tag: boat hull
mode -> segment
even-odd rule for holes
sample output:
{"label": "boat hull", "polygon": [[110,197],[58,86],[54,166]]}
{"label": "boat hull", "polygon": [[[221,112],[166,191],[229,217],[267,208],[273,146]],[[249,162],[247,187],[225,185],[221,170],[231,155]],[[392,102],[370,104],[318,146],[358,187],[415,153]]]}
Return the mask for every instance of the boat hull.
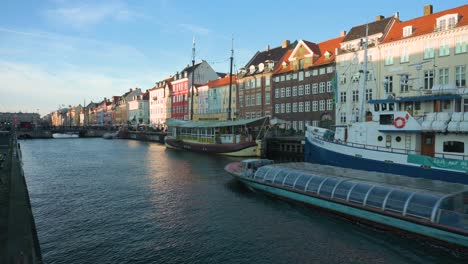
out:
{"label": "boat hull", "polygon": [[79,138],[79,134],[69,134],[59,133],[56,133],[52,134],[52,137],[56,139],[62,139],[75,138]]}
{"label": "boat hull", "polygon": [[468,238],[462,234],[458,234],[430,226],[424,225],[375,212],[370,211],[324,199],[307,195],[305,194],[259,182],[239,175],[239,173],[231,172],[227,168],[226,170],[232,175],[250,188],[264,192],[271,195],[302,203],[333,212],[348,218],[357,219],[378,226],[399,230],[428,238],[447,246],[450,246],[464,250],[468,245]]}
{"label": "boat hull", "polygon": [[165,143],[166,147],[176,149],[187,150],[189,151],[206,153],[222,155],[240,157],[251,157],[258,156],[257,151],[258,146],[256,142],[249,142],[234,144],[205,144],[189,142],[184,141],[172,138],[173,137],[165,137]]}
{"label": "boat hull", "polygon": [[[426,168],[415,165],[403,164],[406,159],[406,155],[392,153],[391,155],[396,156],[390,160],[395,161],[396,162],[391,163],[379,160],[367,158],[365,155],[353,155],[331,150],[331,148],[326,148],[318,145],[318,143],[311,142],[310,138],[306,138],[305,147],[305,155],[304,160],[307,162],[356,169],[360,170],[381,172],[407,176],[411,177],[422,178],[433,180],[437,180],[449,182],[460,183],[468,185],[468,173],[432,168]],[[366,156],[376,156],[380,153],[371,153],[375,151],[359,149],[360,152],[369,152]],[[350,149],[349,153],[352,153],[352,147],[337,144],[338,147]],[[324,144],[332,144],[334,143],[324,142]],[[401,162],[397,161],[401,158]]]}

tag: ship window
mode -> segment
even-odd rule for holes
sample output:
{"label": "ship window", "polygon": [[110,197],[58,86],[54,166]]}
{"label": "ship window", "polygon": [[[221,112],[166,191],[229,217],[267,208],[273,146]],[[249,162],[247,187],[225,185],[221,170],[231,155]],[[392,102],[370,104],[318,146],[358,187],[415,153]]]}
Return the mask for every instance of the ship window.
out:
{"label": "ship window", "polygon": [[269,173],[265,175],[263,181],[266,182],[272,182],[273,180],[273,179],[278,172],[280,170],[276,169],[271,169]]}
{"label": "ship window", "polygon": [[317,193],[318,188],[322,182],[326,179],[325,177],[317,176],[315,176],[310,182],[308,186],[306,191],[309,192],[313,193]]}
{"label": "ship window", "polygon": [[284,186],[292,187],[295,181],[299,175],[297,172],[291,172],[287,177],[285,181],[284,182]]}
{"label": "ship window", "polygon": [[393,111],[394,109],[394,103],[389,103],[389,111]]}
{"label": "ship window", "polygon": [[339,179],[333,178],[328,178],[323,184],[319,191],[319,193],[321,196],[330,197],[334,188],[339,181]]}
{"label": "ship window", "polygon": [[282,185],[282,183],[285,178],[289,172],[288,170],[281,170],[275,178],[274,181],[274,183]]}
{"label": "ship window", "polygon": [[398,136],[395,138],[396,142],[401,142],[401,138],[402,137]]}
{"label": "ship window", "polygon": [[383,139],[383,137],[382,136],[378,136],[377,140],[378,138],[378,141],[382,141]]}
{"label": "ship window", "polygon": [[352,202],[360,204],[362,204],[365,197],[367,193],[371,187],[371,185],[366,184],[362,184],[360,183],[353,189],[350,195],[349,201]]}
{"label": "ship window", "polygon": [[387,114],[385,115],[380,115],[380,125],[393,125],[394,119],[394,115],[392,114]]}
{"label": "ship window", "polygon": [[357,183],[348,181],[344,181],[340,183],[336,189],[334,194],[334,198],[335,198],[341,199],[346,201],[349,190]]}
{"label": "ship window", "polygon": [[444,141],[443,146],[443,152],[451,152],[460,153],[464,153],[464,142],[456,141]]}
{"label": "ship window", "polygon": [[394,190],[390,195],[388,198],[385,209],[394,211],[402,213],[407,199],[408,199],[411,194],[411,192],[402,191],[398,190]]}
{"label": "ship window", "polygon": [[269,173],[268,172],[272,169],[268,167],[260,167],[255,173],[254,179],[256,179],[263,180],[265,175]]}
{"label": "ship window", "polygon": [[435,205],[439,198],[439,197],[433,195],[421,194],[415,194],[409,203],[406,213],[408,215],[416,216],[418,217],[430,219],[434,205]]}
{"label": "ship window", "polygon": [[386,103],[382,103],[381,106],[382,111],[385,111],[387,108],[387,104]]}
{"label": "ship window", "polygon": [[295,187],[295,189],[301,190],[303,191],[307,183],[310,179],[312,176],[302,174],[300,177],[297,181],[294,187]]}
{"label": "ship window", "polygon": [[379,111],[379,104],[374,104],[374,111],[377,112]]}
{"label": "ship window", "polygon": [[366,206],[376,207],[377,208],[381,208],[383,204],[384,200],[386,196],[390,191],[392,189],[390,189],[383,187],[375,187],[370,192],[366,202]]}
{"label": "ship window", "polygon": [[441,224],[463,229],[468,230],[468,213],[465,211],[468,206],[468,192],[464,192],[444,200],[441,205],[440,209],[438,213],[438,220],[437,222]]}

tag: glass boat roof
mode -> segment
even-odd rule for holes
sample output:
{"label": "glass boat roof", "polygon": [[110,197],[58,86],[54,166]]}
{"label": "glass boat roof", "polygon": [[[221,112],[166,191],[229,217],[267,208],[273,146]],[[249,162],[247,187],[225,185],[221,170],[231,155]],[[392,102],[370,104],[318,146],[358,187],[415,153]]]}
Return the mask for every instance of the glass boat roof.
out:
{"label": "glass boat roof", "polygon": [[285,163],[260,166],[251,177],[258,181],[289,188],[305,193],[309,193],[329,199],[355,204],[370,208],[425,220],[463,230],[464,232],[468,231],[468,186],[466,185],[414,178],[383,173],[363,171],[309,163]]}

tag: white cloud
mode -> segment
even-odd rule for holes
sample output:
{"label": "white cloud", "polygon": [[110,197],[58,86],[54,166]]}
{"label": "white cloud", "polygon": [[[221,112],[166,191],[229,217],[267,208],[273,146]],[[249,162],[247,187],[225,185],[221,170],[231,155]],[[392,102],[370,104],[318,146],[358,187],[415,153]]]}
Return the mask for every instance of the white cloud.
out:
{"label": "white cloud", "polygon": [[191,32],[195,34],[206,35],[212,32],[211,31],[211,30],[207,28],[193,24],[189,24],[181,23],[183,24],[178,24],[179,27],[186,31],[187,31]]}
{"label": "white cloud", "polygon": [[106,20],[123,21],[127,21],[133,18],[139,17],[140,18],[147,18],[145,15],[129,9],[125,3],[121,1],[108,1],[102,2],[98,1],[84,2],[76,2],[78,1],[68,2],[65,1],[61,2],[57,2],[57,7],[45,10],[43,14],[46,19],[58,25],[62,25],[69,26],[76,29],[85,29],[96,25]]}

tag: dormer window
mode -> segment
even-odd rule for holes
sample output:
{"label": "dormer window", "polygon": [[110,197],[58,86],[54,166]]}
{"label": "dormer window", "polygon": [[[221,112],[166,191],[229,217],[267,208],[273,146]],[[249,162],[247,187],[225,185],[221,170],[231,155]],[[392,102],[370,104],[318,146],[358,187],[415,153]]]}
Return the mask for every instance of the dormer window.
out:
{"label": "dormer window", "polygon": [[437,18],[436,31],[439,31],[454,28],[458,22],[458,14],[448,14],[441,17]]}
{"label": "dormer window", "polygon": [[326,51],[324,55],[325,55],[325,59],[330,59],[331,55],[331,53],[327,51]]}
{"label": "dormer window", "polygon": [[403,28],[403,37],[407,37],[412,35],[413,31],[413,30],[412,26],[407,26]]}

